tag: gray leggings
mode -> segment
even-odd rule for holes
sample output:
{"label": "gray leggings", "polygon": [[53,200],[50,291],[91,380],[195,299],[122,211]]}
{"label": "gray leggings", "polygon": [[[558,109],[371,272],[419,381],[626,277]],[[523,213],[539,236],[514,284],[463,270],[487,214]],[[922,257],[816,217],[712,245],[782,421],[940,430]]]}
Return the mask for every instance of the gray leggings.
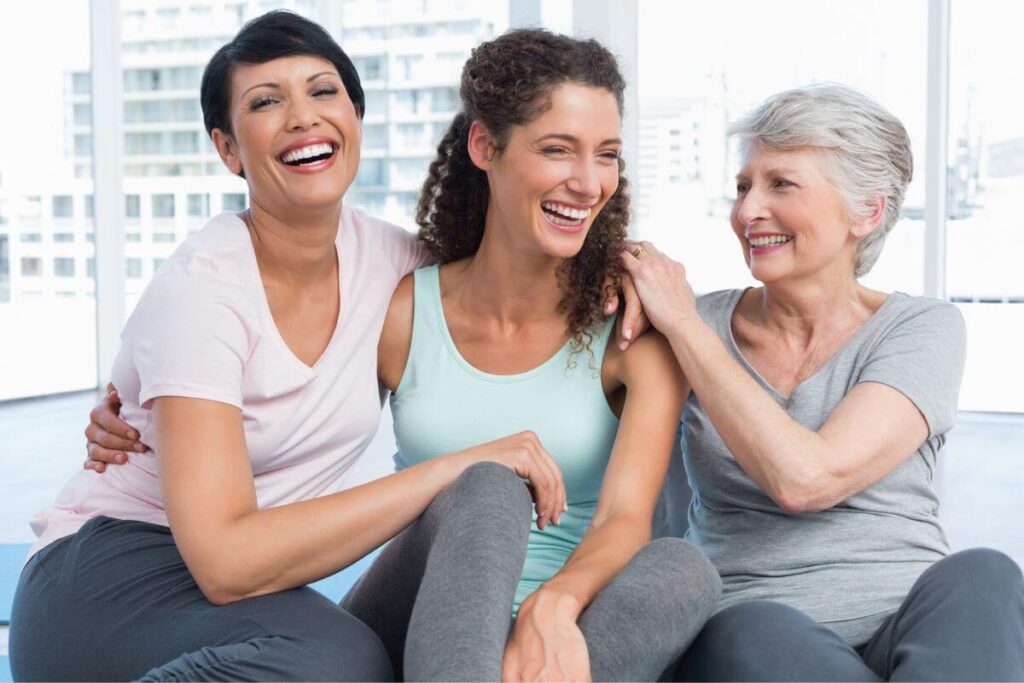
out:
{"label": "gray leggings", "polygon": [[308,586],[216,607],[205,599],[181,558],[168,527],[101,517],[90,520],[77,534],[49,545],[32,558],[22,572],[13,607],[9,644],[11,670],[15,680],[281,680],[316,681],[333,680],[390,680],[392,672],[385,650],[372,630]]}
{"label": "gray leggings", "polygon": [[1024,582],[1018,565],[1001,553],[984,548],[958,552],[935,563],[921,575],[898,610],[885,621],[868,643],[855,650],[832,631],[797,610],[776,602],[753,601],[729,607],[712,617],[682,661],[674,680],[698,681],[1024,681]]}
{"label": "gray leggings", "polygon": [[[341,607],[374,629],[385,645],[397,677],[417,681],[500,681],[502,656],[511,625],[511,606],[524,561],[532,507],[527,489],[513,472],[495,463],[476,464],[432,503],[420,519],[393,539],[344,600]],[[578,622],[587,641],[593,680],[654,680],[680,656],[712,612],[721,589],[720,578],[707,557],[692,544],[667,537],[647,544],[589,606]]]}

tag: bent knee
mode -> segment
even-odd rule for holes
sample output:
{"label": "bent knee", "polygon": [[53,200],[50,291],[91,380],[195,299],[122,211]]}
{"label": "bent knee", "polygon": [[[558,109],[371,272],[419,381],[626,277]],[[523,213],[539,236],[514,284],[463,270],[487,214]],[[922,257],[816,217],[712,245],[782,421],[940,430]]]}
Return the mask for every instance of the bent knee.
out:
{"label": "bent knee", "polygon": [[665,576],[665,580],[674,584],[684,584],[708,594],[713,600],[717,600],[722,591],[722,583],[719,573],[705,553],[695,544],[679,538],[663,537],[650,542],[638,552],[635,560],[638,565],[645,565],[645,569]]}
{"label": "bent knee", "polygon": [[698,611],[710,616],[720,596],[722,584],[719,574],[705,554],[693,544],[678,538],[659,538],[642,547],[616,580],[616,584],[633,596],[629,602],[641,609],[649,610],[659,606],[671,612],[681,609]]}
{"label": "bent knee", "polygon": [[710,618],[706,624],[700,636],[706,646],[726,654],[733,653],[738,656],[744,653],[759,656],[763,646],[777,647],[783,645],[782,641],[802,642],[809,633],[822,627],[805,614],[796,609],[777,602],[766,600],[752,600],[727,607]]}
{"label": "bent knee", "polygon": [[525,508],[528,515],[531,502],[530,496],[525,484],[510,468],[491,462],[481,462],[470,465],[450,486],[451,491],[461,499],[470,498],[482,498],[492,503],[502,502],[513,508]]}
{"label": "bent knee", "polygon": [[1008,592],[1024,590],[1024,579],[1020,568],[1015,561],[1001,551],[988,548],[973,548],[954,553],[935,563],[929,570],[935,574],[938,580],[949,580],[953,586],[972,586],[985,587],[1002,596]]}

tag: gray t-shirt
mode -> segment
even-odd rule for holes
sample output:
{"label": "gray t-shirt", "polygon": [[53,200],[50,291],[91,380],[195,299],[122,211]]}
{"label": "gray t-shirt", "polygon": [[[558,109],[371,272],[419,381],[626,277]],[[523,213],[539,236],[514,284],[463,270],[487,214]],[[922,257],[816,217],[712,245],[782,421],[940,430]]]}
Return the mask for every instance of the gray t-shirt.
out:
{"label": "gray t-shirt", "polygon": [[896,610],[923,569],[950,552],[937,516],[938,501],[932,485],[936,456],[955,420],[965,353],[965,325],[958,309],[947,302],[897,293],[890,294],[879,309],[823,367],[785,398],[769,385],[741,355],[731,332],[731,317],[744,290],[728,290],[700,296],[697,311],[725,343],[727,349],[792,418],[809,429],[817,431],[843,397],[859,382],[879,382],[900,391],[916,405],[928,423],[928,438],[911,457],[881,481],[826,511],[788,515],[745,474],[722,442],[696,395],[689,396],[682,418],[684,458],[692,494],[687,537],[703,549],[719,570],[725,587],[719,609],[754,599],[776,600],[794,607],[830,628],[854,646],[866,642],[889,614]]}

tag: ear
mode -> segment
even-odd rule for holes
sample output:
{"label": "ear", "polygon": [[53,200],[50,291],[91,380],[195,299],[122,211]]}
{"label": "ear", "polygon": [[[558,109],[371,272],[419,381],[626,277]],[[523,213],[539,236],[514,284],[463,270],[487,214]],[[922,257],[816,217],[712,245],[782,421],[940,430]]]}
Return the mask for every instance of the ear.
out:
{"label": "ear", "polygon": [[858,218],[854,223],[851,229],[852,234],[859,239],[867,236],[879,227],[882,221],[887,204],[885,197],[880,197],[873,201],[873,211],[868,217]]}
{"label": "ear", "polygon": [[218,128],[214,128],[211,134],[213,144],[226,167],[235,175],[243,175],[241,160],[238,154],[237,145],[232,137],[223,132]]}
{"label": "ear", "polygon": [[467,143],[469,155],[475,166],[485,172],[491,169],[496,150],[493,139],[486,127],[478,121],[474,121],[469,130]]}

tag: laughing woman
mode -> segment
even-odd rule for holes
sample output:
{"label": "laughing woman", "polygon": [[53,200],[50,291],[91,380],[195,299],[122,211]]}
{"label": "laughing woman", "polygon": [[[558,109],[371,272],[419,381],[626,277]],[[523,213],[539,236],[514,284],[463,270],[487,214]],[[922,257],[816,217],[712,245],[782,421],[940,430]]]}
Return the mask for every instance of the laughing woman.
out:
{"label": "laughing woman", "polygon": [[[505,508],[495,502],[494,483],[523,487],[520,476],[531,483],[541,519],[558,517],[566,499],[556,466],[542,449],[488,443],[438,457],[358,488],[341,491],[345,474],[375,434],[380,410],[376,355],[379,335],[394,286],[425,257],[408,234],[343,206],[342,200],[358,169],[364,99],[351,61],[322,28],[296,15],[276,11],[253,21],[213,56],[203,75],[201,94],[205,124],[225,165],[249,184],[250,210],[218,216],[178,249],[152,280],[125,328],[113,373],[128,424],[153,448],[106,472],[82,471],[66,485],[56,504],[32,520],[38,539],[21,577],[13,606],[10,652],[13,675],[20,680],[380,680],[392,677],[388,654],[370,627],[305,585],[341,570],[397,534],[433,505],[432,518],[458,533],[437,533],[435,556],[458,559],[450,576],[425,575],[421,591],[428,595],[453,576],[460,580],[455,598],[467,609],[466,626],[482,611],[492,566],[487,543],[512,543]],[[436,655],[455,658],[462,641],[439,642]]]}
{"label": "laughing woman", "polygon": [[731,223],[757,287],[693,296],[682,267],[647,244],[623,256],[654,325],[668,338],[693,389],[683,417],[687,472],[694,489],[688,537],[708,553],[722,574],[722,603],[682,662],[679,680],[1024,680],[1024,584],[1015,562],[997,551],[977,549],[950,554],[938,517],[938,500],[931,484],[937,455],[954,421],[965,352],[965,328],[958,309],[946,301],[871,290],[859,282],[878,258],[887,233],[895,226],[912,172],[910,143],[902,123],[874,102],[847,87],[822,86],[785,92],[771,98],[734,128],[743,146]]}

